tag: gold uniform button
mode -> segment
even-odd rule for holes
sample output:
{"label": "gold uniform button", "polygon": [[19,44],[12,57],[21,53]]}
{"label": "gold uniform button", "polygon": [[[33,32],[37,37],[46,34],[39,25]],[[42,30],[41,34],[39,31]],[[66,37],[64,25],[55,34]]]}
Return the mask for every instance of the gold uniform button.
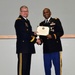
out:
{"label": "gold uniform button", "polygon": [[28,32],[28,29],[27,30]]}
{"label": "gold uniform button", "polygon": [[47,39],[49,39],[48,37]]}
{"label": "gold uniform button", "polygon": [[58,44],[58,41],[57,42]]}
{"label": "gold uniform button", "polygon": [[24,41],[25,40],[21,41],[24,42]]}

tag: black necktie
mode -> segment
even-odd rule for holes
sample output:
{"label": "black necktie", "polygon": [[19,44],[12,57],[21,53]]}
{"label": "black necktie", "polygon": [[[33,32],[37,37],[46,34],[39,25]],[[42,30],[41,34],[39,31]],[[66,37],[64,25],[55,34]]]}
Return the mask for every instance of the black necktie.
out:
{"label": "black necktie", "polygon": [[45,23],[49,23],[47,18],[45,21]]}

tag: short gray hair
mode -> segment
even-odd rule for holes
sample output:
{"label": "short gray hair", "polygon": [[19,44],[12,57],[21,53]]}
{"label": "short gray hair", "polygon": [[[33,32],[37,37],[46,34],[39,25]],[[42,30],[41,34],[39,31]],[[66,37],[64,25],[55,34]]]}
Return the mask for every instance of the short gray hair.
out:
{"label": "short gray hair", "polygon": [[27,8],[28,10],[28,7],[24,5],[20,7],[20,12],[22,8]]}

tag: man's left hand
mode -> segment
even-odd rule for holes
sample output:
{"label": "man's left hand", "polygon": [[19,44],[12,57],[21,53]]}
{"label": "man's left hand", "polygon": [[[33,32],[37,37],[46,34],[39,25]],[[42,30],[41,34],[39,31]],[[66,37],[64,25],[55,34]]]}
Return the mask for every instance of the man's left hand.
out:
{"label": "man's left hand", "polygon": [[47,38],[50,39],[53,37],[49,34],[48,36],[47,34]]}

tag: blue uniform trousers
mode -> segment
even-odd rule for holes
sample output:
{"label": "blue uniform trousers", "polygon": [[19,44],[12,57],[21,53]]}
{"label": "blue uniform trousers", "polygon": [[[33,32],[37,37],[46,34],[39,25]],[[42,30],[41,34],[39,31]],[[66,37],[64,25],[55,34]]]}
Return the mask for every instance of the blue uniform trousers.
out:
{"label": "blue uniform trousers", "polygon": [[52,53],[45,53],[44,56],[44,65],[45,71],[45,75],[51,75],[51,71],[52,63],[53,62],[54,67],[55,71],[55,75],[61,75],[61,67],[62,65],[60,59],[60,52],[56,52]]}

